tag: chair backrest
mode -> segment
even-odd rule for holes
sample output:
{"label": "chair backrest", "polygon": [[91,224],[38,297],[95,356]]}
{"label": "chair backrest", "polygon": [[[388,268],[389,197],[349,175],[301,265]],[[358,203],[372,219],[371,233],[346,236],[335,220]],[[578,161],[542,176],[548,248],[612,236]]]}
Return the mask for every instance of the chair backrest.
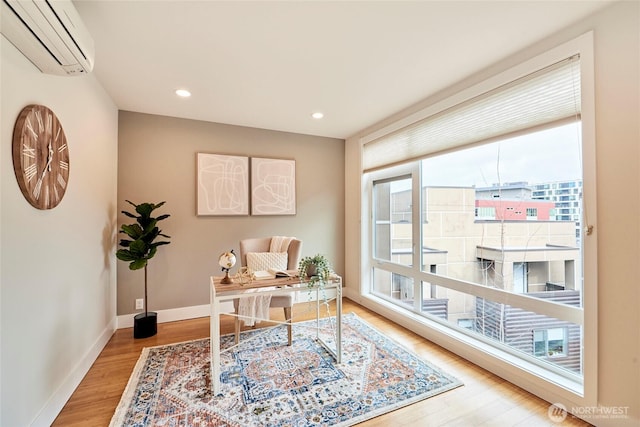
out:
{"label": "chair backrest", "polygon": [[[241,266],[246,266],[247,264],[246,254],[250,252],[270,252],[271,237],[265,237],[263,238],[250,238],[241,240],[239,245],[240,249],[240,258]],[[287,270],[297,270],[301,252],[302,241],[297,239],[292,239],[287,249],[288,257],[288,261]]]}

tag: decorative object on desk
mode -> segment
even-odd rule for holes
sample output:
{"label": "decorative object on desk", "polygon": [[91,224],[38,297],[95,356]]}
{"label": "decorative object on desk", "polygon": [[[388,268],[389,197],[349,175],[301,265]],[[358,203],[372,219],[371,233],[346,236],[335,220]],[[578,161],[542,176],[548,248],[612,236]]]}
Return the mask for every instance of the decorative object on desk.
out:
{"label": "decorative object on desk", "polygon": [[236,280],[240,285],[244,285],[249,284],[255,279],[254,273],[247,268],[249,267],[241,267],[238,271],[234,276],[234,280]]}
{"label": "decorative object on desk", "polygon": [[298,274],[300,278],[309,278],[309,282],[311,285],[326,283],[329,279],[332,273],[331,264],[324,255],[318,254],[312,257],[308,256],[301,259],[298,266]]}
{"label": "decorative object on desk", "polygon": [[222,284],[230,284],[234,282],[229,275],[229,271],[236,263],[236,257],[233,249],[232,251],[222,253],[219,258],[218,262],[221,267],[223,272],[225,272],[225,277],[219,282]]}
{"label": "decorative object on desk", "polygon": [[[230,425],[253,426],[315,425],[350,426],[453,389],[462,385],[460,381],[406,349],[351,313],[343,317],[343,340],[346,350],[341,364],[337,365],[331,355],[315,340],[314,321],[300,322],[301,327],[295,329],[293,346],[280,345],[286,340],[287,329],[284,325],[268,330],[251,330],[243,333],[243,341],[252,344],[233,348],[234,334],[221,336],[221,347],[229,350],[222,354],[222,395],[213,396],[211,391],[209,339],[144,349],[111,421],[111,426],[138,425],[149,427],[174,424],[197,425],[204,427]],[[331,319],[322,319],[320,333],[329,331]]]}
{"label": "decorative object on desk", "polygon": [[251,215],[296,215],[296,193],[295,170],[295,160],[274,159],[266,158],[251,158]]}
{"label": "decorative object on desk", "polygon": [[124,248],[116,251],[116,257],[120,260],[128,262],[130,270],[136,270],[144,268],[144,312],[134,316],[134,338],[145,338],[157,334],[157,313],[148,311],[147,276],[147,265],[149,260],[155,256],[158,246],[169,245],[170,241],[155,241],[159,237],[170,238],[170,236],[163,234],[156,224],[170,216],[166,214],[155,217],[151,216],[152,212],[164,205],[164,201],[157,204],[149,203],[136,204],[130,201],[125,201],[135,207],[136,215],[126,211],[121,212],[128,217],[136,219],[135,224],[122,224],[120,232],[125,234],[131,239],[121,239],[119,244]]}
{"label": "decorative object on desk", "polygon": [[197,215],[249,215],[249,158],[244,156],[235,156],[201,153],[197,153]]}
{"label": "decorative object on desk", "polygon": [[329,303],[329,299],[325,291],[325,286],[329,280],[333,272],[331,265],[327,258],[321,254],[317,254],[312,257],[308,256],[301,259],[298,266],[298,275],[301,280],[306,280],[308,288],[308,298],[310,302],[312,300],[312,288],[319,288],[322,294],[323,304],[326,308],[328,316],[330,314]]}

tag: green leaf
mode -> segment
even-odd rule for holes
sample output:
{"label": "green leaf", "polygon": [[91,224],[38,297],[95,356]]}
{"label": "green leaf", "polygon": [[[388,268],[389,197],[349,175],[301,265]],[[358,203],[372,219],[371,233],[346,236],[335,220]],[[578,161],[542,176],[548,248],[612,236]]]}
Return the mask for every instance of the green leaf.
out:
{"label": "green leaf", "polygon": [[121,228],[121,230],[134,240],[139,238],[141,237],[143,233],[143,229],[137,224],[133,224],[129,225],[123,224]]}
{"label": "green leaf", "polygon": [[146,235],[152,235],[153,233],[154,237],[153,238],[157,237],[159,230],[156,226],[157,221],[158,220],[154,219],[150,221],[149,222],[144,228],[143,234]]}
{"label": "green leaf", "polygon": [[129,250],[121,249],[116,252],[116,256],[119,260],[126,261],[132,261],[137,259],[137,257],[133,256]]}
{"label": "green leaf", "polygon": [[157,219],[157,221],[163,220],[171,216],[169,214],[165,214],[160,216]]}
{"label": "green leaf", "polygon": [[151,213],[152,212],[154,208],[152,204],[148,203],[143,203],[136,206],[136,212],[138,212],[141,216],[145,218],[149,218]]}
{"label": "green leaf", "polygon": [[148,255],[147,254],[146,259],[150,259],[154,257],[157,251],[157,247],[155,246],[151,246]]}
{"label": "green leaf", "polygon": [[121,239],[119,243],[120,246],[125,247],[129,247],[133,240]]}
{"label": "green leaf", "polygon": [[149,250],[149,246],[142,240],[136,240],[130,244],[129,249],[132,254],[137,257],[141,258],[146,257],[147,253]]}
{"label": "green leaf", "polygon": [[129,268],[132,270],[137,270],[143,268],[147,263],[147,259],[138,259],[140,260],[136,260],[130,263]]}
{"label": "green leaf", "polygon": [[121,211],[123,214],[129,217],[134,218],[138,218],[135,215],[129,212],[125,211]]}

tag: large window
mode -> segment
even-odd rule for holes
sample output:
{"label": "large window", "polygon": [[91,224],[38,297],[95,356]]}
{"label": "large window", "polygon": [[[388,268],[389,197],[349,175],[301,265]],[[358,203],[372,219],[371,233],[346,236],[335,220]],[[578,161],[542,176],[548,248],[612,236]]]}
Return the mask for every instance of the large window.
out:
{"label": "large window", "polygon": [[[582,181],[580,121],[529,133],[426,158],[416,163],[421,191],[414,191],[411,175],[373,180],[374,258],[371,293],[419,314],[455,327],[464,319],[473,319],[473,328],[465,328],[478,338],[507,348],[517,354],[537,356],[537,362],[573,377],[582,376],[582,324],[574,321],[575,309],[582,307],[582,249],[576,237],[574,221],[564,221],[548,214],[558,202],[533,197],[533,188],[560,183],[577,183]],[[508,302],[511,293],[546,302],[564,304],[568,310],[564,319],[546,314],[544,306],[533,310]],[[546,340],[557,343],[557,331],[571,331],[562,337],[567,343],[540,352],[538,340],[532,345],[531,337],[543,334]],[[415,215],[423,220],[419,225],[410,220],[413,205],[421,208]],[[478,287],[489,288],[495,293],[485,296]],[[451,285],[451,278],[467,289]],[[375,175],[385,175],[385,169]]]}
{"label": "large window", "polygon": [[[520,68],[516,79],[506,82],[503,75],[485,86],[488,90],[467,98],[455,96],[408,119],[363,139],[363,173],[370,190],[365,209],[371,209],[368,250],[363,266],[364,294],[396,306],[400,313],[438,325],[436,330],[469,337],[469,343],[485,350],[487,344],[523,361],[522,368],[557,384],[559,376],[568,380],[566,388],[584,396],[585,359],[595,379],[595,355],[587,351],[596,338],[594,314],[585,317],[585,310],[594,307],[595,284],[593,239],[585,250],[586,232],[595,215],[593,201],[583,198],[594,194],[592,168],[594,159],[592,97],[588,96],[589,144],[584,146],[583,65],[576,51],[563,59],[555,58],[546,65],[539,58]],[[590,171],[585,184],[585,162]],[[571,212],[564,212],[570,201]]]}

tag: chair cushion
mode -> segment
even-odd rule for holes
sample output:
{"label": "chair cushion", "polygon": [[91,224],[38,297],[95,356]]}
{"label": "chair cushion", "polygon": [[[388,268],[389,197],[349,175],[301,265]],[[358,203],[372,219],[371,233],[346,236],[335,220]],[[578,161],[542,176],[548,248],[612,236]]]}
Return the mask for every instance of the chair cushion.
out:
{"label": "chair cushion", "polygon": [[279,270],[286,270],[288,262],[288,254],[285,252],[250,252],[246,254],[247,258],[247,267],[253,271],[264,271],[271,268]]}
{"label": "chair cushion", "polygon": [[281,307],[290,307],[293,305],[294,297],[293,299],[293,294],[288,294],[290,295],[282,295],[272,296],[270,304],[270,307],[280,308]]}

